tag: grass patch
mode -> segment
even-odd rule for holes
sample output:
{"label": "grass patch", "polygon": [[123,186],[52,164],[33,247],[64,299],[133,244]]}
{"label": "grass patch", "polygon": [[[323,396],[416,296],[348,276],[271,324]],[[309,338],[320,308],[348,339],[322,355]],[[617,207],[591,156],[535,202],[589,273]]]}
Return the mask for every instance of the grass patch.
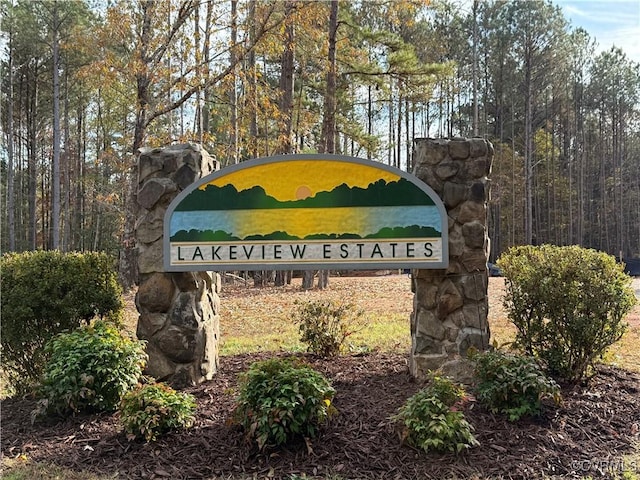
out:
{"label": "grass patch", "polygon": [[516,334],[516,327],[505,317],[496,318],[490,314],[488,320],[490,328],[490,340],[491,344],[496,344],[499,346],[507,345],[514,342]]}
{"label": "grass patch", "polygon": [[374,314],[366,315],[365,327],[358,331],[348,338],[347,342],[357,349],[362,349],[371,351],[394,352],[409,352],[411,344],[409,317],[399,313],[390,313],[386,315]]}
{"label": "grass patch", "polygon": [[627,480],[640,480],[640,442],[635,445],[633,453],[623,456],[622,468],[623,470],[621,473],[620,478]]}
{"label": "grass patch", "polygon": [[29,461],[25,455],[21,455],[16,458],[3,458],[0,475],[3,480],[32,480],[36,479],[43,480],[114,480],[118,478],[118,473],[107,476],[99,476],[86,472],[78,472],[51,464],[37,463]]}
{"label": "grass patch", "polygon": [[[640,349],[637,348],[640,343],[640,322],[633,324],[631,324],[621,340],[610,347],[604,359],[606,363],[631,371],[640,372]],[[640,457],[638,464],[640,472]]]}
{"label": "grass patch", "polygon": [[11,384],[7,375],[6,372],[0,369],[0,400],[10,397],[15,394],[15,388]]}
{"label": "grass patch", "polygon": [[359,279],[335,277],[330,279],[330,289],[305,291],[301,290],[300,279],[294,279],[293,284],[283,287],[272,287],[258,288],[239,286],[225,286],[221,294],[221,337],[220,356],[266,351],[306,351],[306,346],[300,342],[299,328],[294,319],[297,308],[296,302],[304,303],[312,301],[329,300],[339,303],[348,302],[365,313],[360,322],[366,326],[347,338],[352,351],[409,352],[411,342],[409,320],[413,302],[413,295],[410,290],[410,284],[406,277],[394,276]]}
{"label": "grass patch", "polygon": [[[247,353],[274,351],[301,352],[306,350],[306,346],[300,342],[300,333],[297,325],[292,320],[292,310],[270,318],[266,321],[253,317],[241,319],[223,319],[221,327],[222,331],[221,337],[220,356],[228,356]],[[352,352],[372,351],[391,352],[408,352],[411,345],[408,316],[397,313],[391,313],[387,315],[373,314],[365,315],[362,322],[365,326],[347,338],[346,342]]]}

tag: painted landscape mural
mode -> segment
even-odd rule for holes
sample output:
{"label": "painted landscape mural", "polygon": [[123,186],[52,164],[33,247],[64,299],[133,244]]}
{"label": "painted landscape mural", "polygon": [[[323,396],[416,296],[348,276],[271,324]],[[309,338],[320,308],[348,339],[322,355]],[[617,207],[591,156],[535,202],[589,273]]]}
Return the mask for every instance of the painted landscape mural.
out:
{"label": "painted landscape mural", "polygon": [[427,186],[405,173],[375,162],[347,157],[301,155],[258,160],[237,165],[216,173],[176,198],[168,210],[165,225],[168,232],[171,262],[181,264],[199,264],[210,259],[217,266],[238,263],[238,255],[251,264],[255,259],[262,265],[283,260],[310,262],[358,261],[397,262],[404,258],[431,257],[441,260],[444,207]]}
{"label": "painted landscape mural", "polygon": [[[388,176],[376,179],[361,173],[370,169],[358,164],[351,172],[351,178],[344,176],[344,168],[340,168],[340,177],[325,165],[319,171],[324,177],[321,184],[326,185],[331,176],[341,183],[329,190],[313,191],[309,184],[299,185],[300,177],[291,178],[291,165],[282,164],[276,177],[278,185],[269,195],[264,185],[256,184],[243,189],[232,183],[234,179],[227,176],[193,191],[176,206],[171,221],[171,241],[187,242],[192,241],[281,240],[360,238],[405,238],[438,237],[442,234],[438,211],[429,195],[405,178]],[[301,161],[296,169],[308,172],[321,166],[317,161]],[[277,193],[295,190],[297,199],[290,199]],[[264,171],[260,174],[254,181],[265,181]],[[244,173],[243,184],[251,174],[250,170]],[[292,179],[294,184],[286,184]]]}

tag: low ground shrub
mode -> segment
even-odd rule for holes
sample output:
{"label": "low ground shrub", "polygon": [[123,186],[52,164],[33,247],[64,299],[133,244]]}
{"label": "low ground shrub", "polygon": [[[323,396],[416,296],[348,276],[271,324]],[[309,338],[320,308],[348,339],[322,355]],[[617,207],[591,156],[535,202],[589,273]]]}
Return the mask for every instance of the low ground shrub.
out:
{"label": "low ground shrub", "polygon": [[70,333],[59,334],[45,346],[50,357],[45,366],[40,393],[43,397],[41,411],[62,414],[81,411],[112,411],[117,408],[123,395],[138,383],[147,358],[143,343],[129,338],[121,333],[114,325],[100,320],[91,325],[81,327]]}
{"label": "low ground shrub", "polygon": [[135,389],[128,392],[123,396],[120,406],[120,418],[126,433],[133,438],[144,438],[147,442],[154,441],[161,435],[169,431],[184,428],[189,428],[193,423],[195,419],[196,402],[192,395],[177,391],[163,383],[140,385]]}
{"label": "low ground shrub", "polygon": [[528,354],[542,361],[552,376],[576,383],[586,376],[595,362],[602,357],[608,347],[620,339],[626,328],[624,318],[636,302],[630,278],[612,256],[594,250],[573,246],[563,247],[544,245],[539,247],[529,246],[514,247],[501,256],[498,263],[506,279],[506,293],[504,302],[509,318],[517,328],[516,344]]}
{"label": "low ground shrub", "polygon": [[559,386],[554,380],[546,376],[540,367],[533,358],[520,355],[515,355],[499,351],[489,351],[476,354],[472,357],[475,362],[475,372],[478,382],[476,389],[478,400],[493,413],[507,414],[510,421],[516,421],[525,416],[534,416],[540,414],[543,400],[549,399],[557,404],[562,400]]}
{"label": "low ground shrub", "polygon": [[259,449],[263,449],[268,446],[279,446],[296,439],[317,437],[320,426],[334,410],[331,403],[335,393],[328,380],[320,373],[292,359],[271,359],[255,363],[240,377],[240,392],[234,414],[235,420],[243,426],[250,441],[256,441]]}
{"label": "low ground shrub", "polygon": [[330,301],[312,301],[310,302],[298,302],[295,314],[295,319],[299,326],[301,342],[307,344],[308,351],[323,357],[328,357],[338,355],[344,347],[347,338],[358,330],[358,321],[363,313],[355,308],[354,304],[340,304]]}
{"label": "low ground shrub", "polygon": [[2,312],[1,335],[1,348],[4,370],[13,386],[22,386],[38,383],[46,358],[44,345],[58,333],[68,332],[95,317],[106,318],[113,322],[119,321],[123,312],[122,292],[118,284],[114,260],[105,254],[96,252],[84,253],[63,253],[56,251],[34,251],[30,252],[5,254],[0,259],[0,284],[2,291],[0,306]]}
{"label": "low ground shrub", "polygon": [[473,435],[473,428],[467,421],[461,409],[467,397],[463,388],[445,377],[433,376],[429,385],[411,397],[407,401],[391,419],[399,425],[399,433],[402,441],[414,447],[427,451],[449,451],[458,453],[466,449],[480,444]]}

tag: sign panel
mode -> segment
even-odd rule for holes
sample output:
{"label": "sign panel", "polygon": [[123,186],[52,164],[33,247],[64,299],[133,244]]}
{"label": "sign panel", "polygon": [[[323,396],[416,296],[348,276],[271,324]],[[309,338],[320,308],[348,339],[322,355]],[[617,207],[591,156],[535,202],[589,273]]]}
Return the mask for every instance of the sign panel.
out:
{"label": "sign panel", "polygon": [[251,160],[225,168],[202,179],[180,193],[169,206],[164,219],[164,261],[166,271],[223,270],[429,268],[444,268],[448,266],[447,214],[441,200],[430,187],[406,172],[370,160],[334,155],[288,155]]}

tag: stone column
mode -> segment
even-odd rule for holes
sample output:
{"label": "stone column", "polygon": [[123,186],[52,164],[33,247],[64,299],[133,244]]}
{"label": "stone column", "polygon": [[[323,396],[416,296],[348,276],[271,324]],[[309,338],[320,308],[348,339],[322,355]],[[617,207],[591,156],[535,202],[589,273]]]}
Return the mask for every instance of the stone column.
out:
{"label": "stone column", "polygon": [[147,341],[147,351],[149,358],[146,373],[161,381],[165,381],[177,388],[196,384],[212,378],[218,367],[219,305],[220,278],[217,273],[195,272],[165,273],[163,267],[163,222],[166,209],[176,195],[195,181],[218,169],[218,164],[197,144],[182,144],[165,148],[141,149],[138,160],[138,195],[139,213],[136,225],[136,244],[138,251],[139,286],[136,298],[136,304],[139,314],[137,329],[137,337]]}
{"label": "stone column", "polygon": [[487,290],[488,286],[487,262],[489,257],[489,243],[487,224],[487,206],[489,198],[489,180],[493,151],[492,143],[480,138],[466,139],[414,139],[414,174],[432,188],[444,202],[448,214],[449,256],[449,267],[445,270],[415,270],[413,274],[414,308],[411,318],[412,347],[410,369],[414,376],[422,377],[430,370],[440,369],[445,373],[465,382],[469,373],[464,359],[470,346],[482,351],[488,347],[490,334],[487,320],[488,306]]}

